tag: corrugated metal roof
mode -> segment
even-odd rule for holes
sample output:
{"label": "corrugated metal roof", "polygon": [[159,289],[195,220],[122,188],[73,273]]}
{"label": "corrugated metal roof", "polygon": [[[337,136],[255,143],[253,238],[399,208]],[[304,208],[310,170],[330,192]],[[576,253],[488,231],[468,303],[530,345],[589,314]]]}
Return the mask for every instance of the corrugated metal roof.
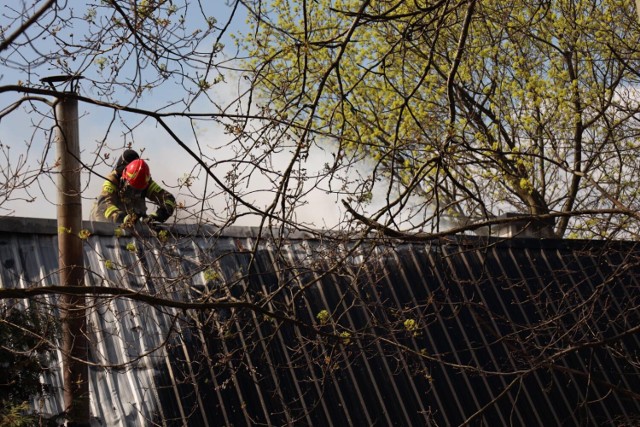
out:
{"label": "corrugated metal roof", "polygon": [[[115,236],[111,226],[86,224],[95,233],[85,241],[86,285],[127,288],[174,301],[207,301],[226,296],[257,305],[256,309],[236,308],[197,310],[152,306],[128,297],[93,297],[90,311],[92,412],[103,426],[174,425],[210,426],[227,425],[461,425],[588,425],[621,424],[640,419],[640,375],[638,249],[635,243],[516,239],[503,241],[465,237],[422,243],[365,244],[293,234],[280,241],[247,228],[218,229],[192,226],[175,227],[167,240],[151,236]],[[3,218],[0,222],[0,280],[3,288],[22,288],[57,284],[57,251],[54,221]],[[54,393],[39,402],[41,411],[52,414],[61,412],[60,370],[55,359],[46,380]],[[265,315],[260,310],[295,319],[296,323]],[[326,309],[328,320],[322,325],[317,314]],[[44,300],[55,307],[53,296]]]}

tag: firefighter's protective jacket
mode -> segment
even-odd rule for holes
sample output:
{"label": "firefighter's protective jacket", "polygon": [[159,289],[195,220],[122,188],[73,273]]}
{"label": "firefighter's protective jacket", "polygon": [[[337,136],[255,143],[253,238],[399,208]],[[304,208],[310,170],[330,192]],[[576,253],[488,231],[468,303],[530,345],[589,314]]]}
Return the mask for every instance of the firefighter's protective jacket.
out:
{"label": "firefighter's protective jacket", "polygon": [[139,218],[146,216],[146,205],[145,198],[157,205],[157,209],[154,215],[158,221],[163,222],[171,216],[175,209],[176,203],[173,195],[158,185],[155,181],[151,180],[146,190],[134,192],[121,185],[120,178],[116,171],[112,171],[102,185],[102,189],[92,213],[92,219],[96,221],[107,221],[115,223],[120,223],[126,215],[134,215]]}

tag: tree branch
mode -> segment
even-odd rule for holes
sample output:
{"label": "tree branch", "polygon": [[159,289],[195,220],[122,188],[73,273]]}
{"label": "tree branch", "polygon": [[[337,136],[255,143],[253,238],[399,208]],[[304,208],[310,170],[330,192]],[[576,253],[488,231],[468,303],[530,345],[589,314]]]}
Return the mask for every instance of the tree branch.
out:
{"label": "tree branch", "polygon": [[3,41],[0,45],[0,53],[6,49],[22,34],[33,24],[38,21],[43,14],[49,9],[53,6],[57,4],[57,0],[48,0],[39,10],[26,21],[13,33]]}

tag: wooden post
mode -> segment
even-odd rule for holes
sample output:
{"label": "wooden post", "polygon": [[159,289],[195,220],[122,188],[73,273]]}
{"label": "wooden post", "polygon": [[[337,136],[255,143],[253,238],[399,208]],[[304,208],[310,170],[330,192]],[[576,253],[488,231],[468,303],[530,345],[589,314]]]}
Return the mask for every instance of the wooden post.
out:
{"label": "wooden post", "polygon": [[[84,286],[84,264],[82,240],[79,236],[82,226],[81,185],[80,174],[81,170],[79,142],[78,101],[64,92],[58,97],[55,110],[57,129],[56,135],[57,147],[57,159],[59,163],[58,186],[58,206],[57,210],[60,284],[64,286]],[[63,386],[64,404],[68,421],[67,426],[90,426],[89,375],[87,362],[88,354],[88,339],[86,333],[86,298],[82,296],[62,294],[60,298],[61,310]]]}

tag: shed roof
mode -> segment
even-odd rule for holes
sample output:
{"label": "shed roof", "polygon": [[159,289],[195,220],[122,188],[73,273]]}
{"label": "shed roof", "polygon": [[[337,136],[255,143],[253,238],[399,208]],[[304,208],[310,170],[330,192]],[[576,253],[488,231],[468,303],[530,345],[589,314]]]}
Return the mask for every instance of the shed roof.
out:
{"label": "shed roof", "polygon": [[[340,425],[586,425],[624,424],[640,418],[640,323],[637,243],[524,239],[502,240],[464,236],[422,243],[380,242],[363,243],[293,233],[281,240],[249,228],[174,227],[167,236],[139,235],[117,236],[108,224],[85,224],[93,233],[85,242],[86,285],[124,288],[169,301],[207,303],[225,298],[242,304],[196,310],[173,306],[154,306],[135,298],[95,296],[90,311],[92,413],[103,426],[168,425]],[[8,218],[0,220],[0,288],[27,288],[57,284],[57,238],[55,221]],[[43,413],[61,413],[60,370],[55,359],[45,379],[53,393],[38,403]],[[55,303],[55,296],[45,296],[46,303]]]}

